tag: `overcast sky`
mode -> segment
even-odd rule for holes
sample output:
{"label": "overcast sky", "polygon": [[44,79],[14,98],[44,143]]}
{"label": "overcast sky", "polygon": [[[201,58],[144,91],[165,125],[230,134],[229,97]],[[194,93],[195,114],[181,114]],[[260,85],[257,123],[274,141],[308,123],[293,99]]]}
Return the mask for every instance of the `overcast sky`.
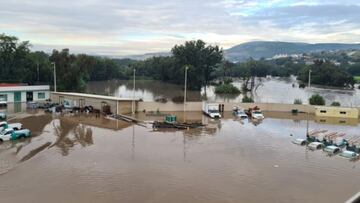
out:
{"label": "overcast sky", "polygon": [[360,0],[207,0],[67,0],[0,0],[0,33],[14,35],[23,40],[29,40],[33,45],[33,49],[50,51],[54,48],[70,48],[71,52],[80,53],[111,55],[125,55],[167,51],[175,44],[181,43],[187,40],[202,39],[208,43],[220,45],[225,49],[243,42],[259,40],[310,42],[329,42],[360,43]]}

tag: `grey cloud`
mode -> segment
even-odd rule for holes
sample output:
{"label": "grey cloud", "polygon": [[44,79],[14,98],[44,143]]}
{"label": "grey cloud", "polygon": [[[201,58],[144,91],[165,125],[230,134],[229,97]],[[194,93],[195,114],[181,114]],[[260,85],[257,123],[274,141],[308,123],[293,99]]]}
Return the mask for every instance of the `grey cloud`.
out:
{"label": "grey cloud", "polygon": [[[10,1],[0,0],[0,33],[3,30],[18,33],[30,40],[35,39],[35,43],[43,43],[47,42],[49,46],[63,42],[66,47],[73,47],[77,50],[89,50],[88,52],[114,53],[119,52],[143,52],[167,50],[175,43],[182,42],[192,36],[212,34],[217,35],[216,41],[211,42],[220,44],[224,41],[229,44],[228,37],[232,37],[234,45],[244,39],[283,40],[322,40],[315,34],[330,33],[337,37],[332,40],[350,41],[359,38],[355,32],[349,33],[360,28],[360,8],[357,0],[325,0],[326,4],[316,1],[302,1],[304,5],[281,7],[267,7],[250,16],[234,16],[231,12],[237,9],[251,9],[251,2],[260,3],[264,1],[237,0],[159,0],[155,1],[145,0],[76,0],[51,1],[47,0],[18,0]],[[147,42],[140,40],[129,40],[129,36],[134,34],[155,36]],[[308,38],[303,37],[302,33],[309,33]],[[310,3],[317,3],[317,5],[306,5]],[[38,45],[39,49],[47,45]],[[81,44],[92,42],[88,45]]]}

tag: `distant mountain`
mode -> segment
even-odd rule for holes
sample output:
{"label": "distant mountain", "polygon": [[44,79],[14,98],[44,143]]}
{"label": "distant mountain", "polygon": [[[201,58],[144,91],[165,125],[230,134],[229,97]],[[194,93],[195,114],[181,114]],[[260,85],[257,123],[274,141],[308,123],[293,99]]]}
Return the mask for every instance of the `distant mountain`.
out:
{"label": "distant mountain", "polygon": [[270,58],[276,55],[285,54],[297,54],[317,52],[326,51],[353,50],[360,50],[360,44],[352,44],[330,43],[319,43],[315,44],[301,43],[281,42],[271,41],[255,41],[253,42],[249,42],[238,45],[226,50],[225,51],[225,58],[231,61],[243,61],[251,57],[255,59],[259,59],[263,57],[266,58]]}

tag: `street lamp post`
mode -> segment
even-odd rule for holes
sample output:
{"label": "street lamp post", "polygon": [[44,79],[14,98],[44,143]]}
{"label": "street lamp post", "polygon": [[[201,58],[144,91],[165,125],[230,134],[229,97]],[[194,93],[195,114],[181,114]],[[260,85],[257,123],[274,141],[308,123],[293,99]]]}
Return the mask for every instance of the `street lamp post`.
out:
{"label": "street lamp post", "polygon": [[57,87],[56,84],[57,86],[56,82],[57,84],[56,78],[56,66],[55,62],[50,63],[53,64],[53,68],[54,80],[54,92],[57,92]]}
{"label": "street lamp post", "polygon": [[133,74],[133,94],[132,109],[132,113],[134,116],[135,112],[135,76],[136,70],[134,67]]}
{"label": "street lamp post", "polygon": [[310,98],[311,82],[311,71],[312,73],[311,69],[309,69],[308,82],[308,89],[309,87],[308,94],[308,100],[309,104],[307,114],[307,122],[306,135],[309,136],[309,121],[310,107],[311,103],[310,105]]}
{"label": "street lamp post", "polygon": [[187,76],[188,66],[185,66],[185,75],[184,90],[184,121],[185,123],[185,119],[186,105],[187,90]]}

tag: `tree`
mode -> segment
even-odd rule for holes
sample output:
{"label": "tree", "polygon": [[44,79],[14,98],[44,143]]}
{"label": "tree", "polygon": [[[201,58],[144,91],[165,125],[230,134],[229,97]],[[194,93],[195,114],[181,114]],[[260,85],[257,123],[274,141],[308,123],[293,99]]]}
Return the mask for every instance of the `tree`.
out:
{"label": "tree", "polygon": [[4,34],[0,34],[0,80],[5,81],[24,82],[22,79],[23,74],[26,73],[26,68],[30,61],[28,57],[27,57],[30,52],[30,45],[28,41],[20,42],[18,38],[14,36],[8,36]]}
{"label": "tree", "polygon": [[311,83],[315,84],[332,86],[345,87],[353,88],[355,83],[353,76],[352,76],[343,69],[334,65],[334,64],[328,61],[316,60],[312,66],[310,67],[309,66],[305,67],[299,72],[298,79],[305,83],[309,82],[308,81],[308,77],[309,69],[311,68],[312,73],[311,82]]}
{"label": "tree", "polygon": [[325,105],[325,101],[323,97],[318,94],[314,94],[316,95],[312,95],[309,99],[309,103],[312,105]]}
{"label": "tree", "polygon": [[175,62],[174,66],[173,74],[178,77],[174,78],[177,83],[182,84],[183,80],[185,66],[189,66],[188,73],[188,87],[191,89],[199,89],[203,86],[206,86],[214,77],[213,73],[217,64],[221,63],[223,59],[223,51],[217,46],[206,45],[206,43],[201,40],[195,41],[188,41],[183,45],[175,45],[171,51],[173,55]]}
{"label": "tree", "polygon": [[230,83],[224,83],[215,87],[215,93],[218,94],[236,94],[236,95],[240,94],[240,90],[237,87]]}

